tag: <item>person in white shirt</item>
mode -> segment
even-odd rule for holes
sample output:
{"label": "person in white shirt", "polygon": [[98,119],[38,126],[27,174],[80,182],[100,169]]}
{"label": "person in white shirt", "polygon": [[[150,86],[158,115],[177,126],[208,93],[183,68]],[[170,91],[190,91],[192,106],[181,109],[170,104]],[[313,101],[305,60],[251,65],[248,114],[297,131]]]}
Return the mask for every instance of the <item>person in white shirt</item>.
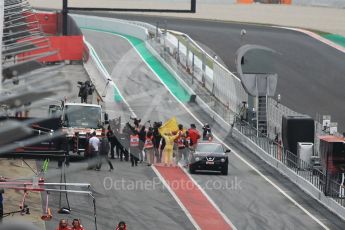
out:
{"label": "person in white shirt", "polygon": [[99,148],[100,141],[98,137],[97,138],[95,130],[92,134],[92,136],[89,140],[89,144],[91,145],[91,150],[94,151],[98,152]]}
{"label": "person in white shirt", "polygon": [[112,171],[114,168],[111,162],[108,157],[109,147],[109,141],[108,143],[107,139],[102,139],[102,143],[101,140],[96,136],[96,132],[94,132],[93,131],[92,136],[89,140],[89,144],[91,149],[92,155],[97,157],[96,171],[100,171],[102,164],[103,160],[107,161],[107,164],[108,162],[110,168],[109,171]]}
{"label": "person in white shirt", "polygon": [[[90,157],[92,158],[99,157],[99,149],[100,141],[98,137],[97,138],[96,133],[95,130],[92,134],[92,136],[89,140],[89,144],[90,154],[91,152]],[[89,162],[89,167],[87,168],[92,169],[94,167],[94,163],[93,162],[91,166],[90,164],[90,160]]]}

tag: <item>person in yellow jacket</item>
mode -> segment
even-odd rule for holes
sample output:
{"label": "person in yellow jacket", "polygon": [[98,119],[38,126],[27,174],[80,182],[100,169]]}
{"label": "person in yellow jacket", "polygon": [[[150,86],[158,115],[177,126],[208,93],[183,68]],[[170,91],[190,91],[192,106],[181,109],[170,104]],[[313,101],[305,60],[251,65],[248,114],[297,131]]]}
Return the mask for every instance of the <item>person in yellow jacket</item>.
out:
{"label": "person in yellow jacket", "polygon": [[163,157],[165,166],[169,165],[172,166],[172,162],[173,152],[174,143],[175,139],[179,136],[178,132],[176,135],[174,135],[171,133],[165,133],[161,136],[164,138],[166,144],[164,148]]}

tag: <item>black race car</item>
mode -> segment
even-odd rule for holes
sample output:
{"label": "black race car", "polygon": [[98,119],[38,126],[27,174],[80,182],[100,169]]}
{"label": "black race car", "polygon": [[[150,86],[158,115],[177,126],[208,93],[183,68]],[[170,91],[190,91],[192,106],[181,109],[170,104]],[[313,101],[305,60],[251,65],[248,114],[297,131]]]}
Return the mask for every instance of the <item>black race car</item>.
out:
{"label": "black race car", "polygon": [[215,142],[199,142],[195,150],[191,152],[191,157],[190,161],[189,170],[192,175],[195,171],[199,170],[216,171],[220,171],[224,175],[228,175],[228,154],[230,150],[224,148],[222,144]]}

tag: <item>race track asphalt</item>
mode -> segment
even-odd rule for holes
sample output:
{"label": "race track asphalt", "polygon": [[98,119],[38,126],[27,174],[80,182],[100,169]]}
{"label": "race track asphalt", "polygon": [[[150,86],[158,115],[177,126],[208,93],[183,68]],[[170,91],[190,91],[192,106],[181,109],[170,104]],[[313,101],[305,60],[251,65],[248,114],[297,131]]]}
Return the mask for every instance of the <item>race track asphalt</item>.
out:
{"label": "race track asphalt", "polygon": [[[180,31],[189,34],[194,40],[213,51],[223,60],[228,68],[233,72],[237,72],[235,68],[235,54],[238,48],[243,44],[256,44],[266,46],[275,50],[280,54],[273,59],[271,69],[278,73],[279,77],[276,94],[281,94],[281,103],[300,113],[309,115],[315,118],[316,114],[332,116],[332,122],[338,122],[338,131],[345,132],[345,106],[342,104],[345,97],[345,66],[344,64],[345,54],[304,34],[289,30],[262,26],[258,25],[204,20],[182,19],[163,17],[119,14],[100,12],[81,12],[84,14],[95,15],[148,22],[154,25],[158,22],[161,28],[163,28],[166,20],[168,29]],[[241,44],[240,32],[243,28],[247,32]]]}
{"label": "race track asphalt", "polygon": [[[230,154],[229,176],[211,175],[205,175],[201,174],[193,176],[226,215],[235,225],[239,229],[323,229],[320,225],[303,212],[271,185],[234,155]],[[196,123],[198,128],[201,128],[194,118],[171,96],[159,80],[144,63],[127,41],[112,34],[83,30],[86,39],[94,46],[95,50],[121,92],[138,117],[142,118],[143,122],[148,120],[155,121],[164,121],[175,115],[178,121],[186,126],[192,123]],[[246,159],[255,166],[265,175],[285,191],[317,218],[331,229],[342,229],[345,223],[299,189],[286,179],[260,160],[252,153],[241,145],[233,140],[227,131],[212,122],[211,118],[201,112],[197,106],[188,105],[202,122],[212,124],[214,132]],[[152,199],[145,193],[136,193],[138,199],[143,200]],[[220,189],[215,189],[207,186],[214,181],[224,186]],[[155,220],[147,218],[143,220],[139,214],[137,220],[144,224]],[[109,197],[99,202],[101,207],[109,204],[109,200],[114,198]],[[177,219],[164,215],[173,223]],[[101,187],[97,187],[99,193],[104,193]],[[83,180],[86,175],[80,175],[79,180]],[[238,187],[230,187],[237,181]]]}

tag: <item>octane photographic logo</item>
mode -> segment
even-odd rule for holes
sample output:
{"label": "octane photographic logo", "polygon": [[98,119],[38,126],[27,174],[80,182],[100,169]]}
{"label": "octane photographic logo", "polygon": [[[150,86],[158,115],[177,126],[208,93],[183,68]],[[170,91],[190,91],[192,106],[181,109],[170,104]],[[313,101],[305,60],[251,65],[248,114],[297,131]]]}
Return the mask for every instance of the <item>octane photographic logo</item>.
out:
{"label": "octane photographic logo", "polygon": [[[130,179],[124,178],[115,179],[111,177],[105,177],[103,180],[103,186],[106,191],[112,191],[110,190],[119,191],[144,191],[163,190],[167,189],[160,179],[157,177],[155,177],[151,180]],[[225,180],[210,180],[203,181],[198,182],[199,186],[205,191],[214,190],[233,191],[238,192],[242,190],[242,181],[236,176],[234,177],[229,177]],[[170,181],[166,181],[167,185],[173,190],[182,190],[186,192],[195,190],[194,189],[198,186],[190,180],[187,181],[181,180],[174,180]]]}

